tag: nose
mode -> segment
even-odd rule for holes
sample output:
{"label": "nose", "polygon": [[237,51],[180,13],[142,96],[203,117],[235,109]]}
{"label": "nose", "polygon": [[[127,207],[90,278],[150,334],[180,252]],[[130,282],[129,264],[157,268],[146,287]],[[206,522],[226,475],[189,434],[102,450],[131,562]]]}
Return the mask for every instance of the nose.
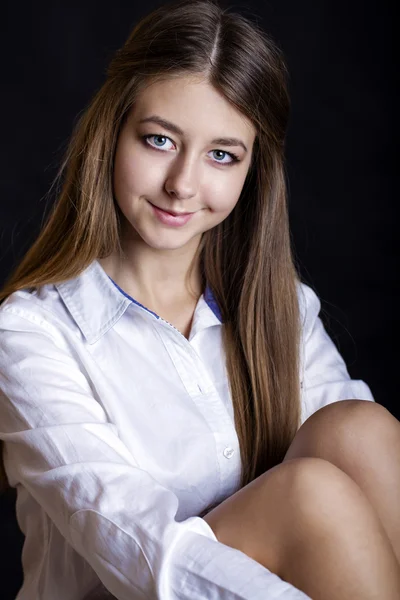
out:
{"label": "nose", "polygon": [[172,164],[165,182],[165,188],[170,196],[183,200],[192,198],[196,195],[198,186],[196,168],[193,162],[188,159],[186,161],[182,155]]}

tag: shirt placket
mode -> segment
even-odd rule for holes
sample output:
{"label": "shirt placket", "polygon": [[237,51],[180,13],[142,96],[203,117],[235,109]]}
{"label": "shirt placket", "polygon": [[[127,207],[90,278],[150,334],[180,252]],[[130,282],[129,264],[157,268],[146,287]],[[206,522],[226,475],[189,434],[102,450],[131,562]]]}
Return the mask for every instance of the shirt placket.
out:
{"label": "shirt placket", "polygon": [[241,472],[241,466],[238,436],[227,409],[212,381],[203,362],[190,343],[183,335],[165,322],[157,322],[157,327],[160,337],[190,398],[195,404],[212,433],[215,441],[216,455],[220,477],[220,488],[215,498],[216,503],[221,501],[233,493],[239,488]]}

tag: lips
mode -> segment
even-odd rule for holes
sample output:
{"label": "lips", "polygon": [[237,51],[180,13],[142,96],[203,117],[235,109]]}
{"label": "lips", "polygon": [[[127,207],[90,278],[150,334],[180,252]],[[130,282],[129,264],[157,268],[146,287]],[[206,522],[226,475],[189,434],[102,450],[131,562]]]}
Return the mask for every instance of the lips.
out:
{"label": "lips", "polygon": [[155,205],[148,201],[149,205],[152,207],[154,216],[165,226],[172,227],[181,227],[187,224],[191,219],[195,213],[191,212],[187,213],[171,213],[159,208]]}
{"label": "lips", "polygon": [[180,216],[180,217],[189,215],[194,213],[188,212],[176,212],[166,209],[159,207],[156,205],[155,205],[149,201],[150,204],[156,208],[173,216]]}
{"label": "lips", "polygon": [[169,211],[171,210],[161,209],[162,210],[174,216],[185,216],[191,214],[193,213],[187,212],[180,212],[180,213]]}

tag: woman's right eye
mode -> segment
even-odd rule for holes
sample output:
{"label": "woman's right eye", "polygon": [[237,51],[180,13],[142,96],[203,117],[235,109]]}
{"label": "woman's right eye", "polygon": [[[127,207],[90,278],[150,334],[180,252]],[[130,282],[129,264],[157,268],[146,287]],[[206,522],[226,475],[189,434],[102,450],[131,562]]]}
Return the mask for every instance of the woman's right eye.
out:
{"label": "woman's right eye", "polygon": [[148,141],[151,138],[155,138],[155,140],[168,140],[171,141],[168,137],[160,134],[151,134],[143,136],[143,138],[149,146],[155,149],[160,149],[162,150],[165,146],[161,144],[159,145],[157,141],[155,141],[154,145]]}

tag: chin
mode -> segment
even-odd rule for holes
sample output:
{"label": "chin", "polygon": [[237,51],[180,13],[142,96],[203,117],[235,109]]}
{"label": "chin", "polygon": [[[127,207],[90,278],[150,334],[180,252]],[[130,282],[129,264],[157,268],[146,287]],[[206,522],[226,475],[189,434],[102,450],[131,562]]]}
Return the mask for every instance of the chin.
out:
{"label": "chin", "polygon": [[187,245],[191,241],[193,236],[191,236],[187,239],[186,237],[179,240],[179,238],[176,234],[176,232],[171,232],[170,235],[166,235],[142,236],[142,241],[148,246],[156,250],[173,250],[181,248]]}

